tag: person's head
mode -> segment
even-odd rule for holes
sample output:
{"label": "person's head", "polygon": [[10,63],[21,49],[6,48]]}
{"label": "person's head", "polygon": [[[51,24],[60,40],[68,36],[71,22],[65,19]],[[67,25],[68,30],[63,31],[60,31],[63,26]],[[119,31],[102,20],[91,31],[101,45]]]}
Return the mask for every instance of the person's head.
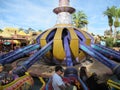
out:
{"label": "person's head", "polygon": [[62,66],[58,65],[55,67],[55,72],[60,75],[64,72],[64,70]]}
{"label": "person's head", "polygon": [[93,71],[92,76],[96,82],[98,79],[98,77],[96,73],[94,72]]}
{"label": "person's head", "polygon": [[2,72],[4,67],[2,66],[4,65],[0,64],[0,72]]}
{"label": "person's head", "polygon": [[81,75],[84,76],[82,75],[87,75],[87,70],[85,66],[82,66],[80,69],[80,75]]}
{"label": "person's head", "polygon": [[86,71],[87,70],[85,66],[83,66],[79,69],[82,71]]}

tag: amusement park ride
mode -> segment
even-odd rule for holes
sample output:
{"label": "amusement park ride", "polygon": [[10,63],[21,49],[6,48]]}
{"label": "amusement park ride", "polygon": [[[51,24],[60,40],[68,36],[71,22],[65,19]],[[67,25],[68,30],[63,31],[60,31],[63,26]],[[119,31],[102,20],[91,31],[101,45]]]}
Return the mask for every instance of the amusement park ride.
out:
{"label": "amusement park ride", "polygon": [[[119,63],[120,59],[120,53],[118,52],[103,46],[95,44],[94,42],[94,38],[87,32],[80,30],[82,29],[77,28],[72,25],[72,18],[71,14],[75,12],[75,10],[74,8],[69,6],[69,0],[59,0],[59,7],[58,7],[53,10],[58,16],[57,22],[55,26],[45,31],[37,37],[36,42],[37,40],[37,43],[32,45],[27,46],[0,56],[0,63],[3,65],[13,62],[19,58],[23,57],[24,55],[29,53],[37,49],[38,51],[33,55],[26,60],[22,65],[16,68],[13,72],[15,74],[19,75],[20,77],[12,82],[6,85],[0,86],[0,90],[26,90],[23,85],[26,83],[29,87],[30,86],[33,84],[33,81],[32,77],[28,74],[26,74],[27,70],[37,61],[40,60],[41,57],[45,57],[45,62],[48,63],[60,64],[64,65],[68,67],[67,71],[67,77],[73,79],[70,77],[75,77],[83,87],[83,90],[88,90],[84,83],[82,81],[78,76],[77,74],[75,69],[69,67],[71,67],[81,60],[85,58],[88,54],[89,55],[93,58],[99,61],[112,70],[115,76],[116,76],[117,81],[112,80],[109,80],[108,83],[112,87],[116,87],[120,89],[119,83],[117,82],[120,78],[120,67]],[[47,90],[49,90],[47,84],[46,85]],[[110,60],[110,57],[112,57],[112,60]],[[112,61],[115,60],[117,61]]]}

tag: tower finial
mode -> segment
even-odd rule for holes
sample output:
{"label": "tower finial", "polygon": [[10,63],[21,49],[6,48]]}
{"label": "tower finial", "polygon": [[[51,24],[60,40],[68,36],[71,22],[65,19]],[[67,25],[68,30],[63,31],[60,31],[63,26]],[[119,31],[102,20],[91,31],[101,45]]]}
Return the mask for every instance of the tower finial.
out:
{"label": "tower finial", "polygon": [[54,12],[54,13],[58,14],[57,23],[58,24],[72,24],[72,18],[71,14],[75,12],[75,9],[69,6],[69,4],[70,0],[59,0],[59,7],[58,7],[53,10]]}
{"label": "tower finial", "polygon": [[59,0],[59,7],[64,6],[69,6],[69,0]]}

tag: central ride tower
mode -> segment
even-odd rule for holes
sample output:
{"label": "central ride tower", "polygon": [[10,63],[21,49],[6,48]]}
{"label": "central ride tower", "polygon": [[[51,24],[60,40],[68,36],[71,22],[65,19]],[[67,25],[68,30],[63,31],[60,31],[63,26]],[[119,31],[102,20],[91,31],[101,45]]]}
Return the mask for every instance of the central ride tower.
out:
{"label": "central ride tower", "polygon": [[70,1],[71,0],[59,0],[59,6],[54,9],[53,12],[57,14],[57,20],[56,25],[52,28],[49,29],[42,33],[42,35],[39,39],[41,40],[39,40],[41,48],[45,46],[46,44],[52,40],[53,40],[53,43],[52,50],[48,52],[47,53],[44,57],[44,60],[49,63],[59,64],[63,64],[67,66],[72,66],[79,62],[81,60],[85,58],[86,56],[86,55],[80,48],[80,41],[84,42],[86,45],[90,45],[92,40],[91,41],[92,37],[90,34],[86,32],[81,30],[81,29],[74,27],[72,23],[72,16],[71,14],[75,12],[75,9],[69,5]]}

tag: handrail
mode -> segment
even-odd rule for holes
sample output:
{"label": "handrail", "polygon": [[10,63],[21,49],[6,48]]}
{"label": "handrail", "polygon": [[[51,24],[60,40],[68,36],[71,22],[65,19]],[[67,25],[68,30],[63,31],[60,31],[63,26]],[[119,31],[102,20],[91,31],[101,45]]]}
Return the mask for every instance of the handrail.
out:
{"label": "handrail", "polygon": [[42,89],[44,88],[46,84],[43,78],[41,77],[39,77],[39,78],[43,85],[42,86],[40,89],[40,90],[44,90]]}
{"label": "handrail", "polygon": [[79,76],[78,79],[82,86],[84,90],[88,90],[88,88],[80,78]]}
{"label": "handrail", "polygon": [[120,90],[120,84],[116,82],[115,82],[112,80],[108,80],[107,83],[109,86],[117,89]]}

